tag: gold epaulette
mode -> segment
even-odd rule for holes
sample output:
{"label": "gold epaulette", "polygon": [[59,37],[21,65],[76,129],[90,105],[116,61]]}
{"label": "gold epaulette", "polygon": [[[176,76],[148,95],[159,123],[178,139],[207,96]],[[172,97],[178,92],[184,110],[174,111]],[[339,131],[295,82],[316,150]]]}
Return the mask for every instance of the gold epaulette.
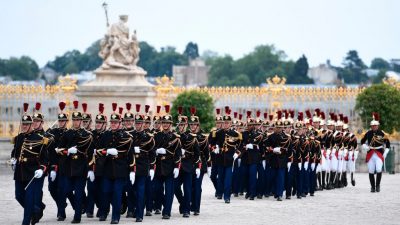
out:
{"label": "gold epaulette", "polygon": [[212,130],[212,138],[215,138],[216,136],[216,130]]}
{"label": "gold epaulette", "polygon": [[50,140],[46,137],[43,137],[42,142],[43,145],[48,145],[49,141]]}
{"label": "gold epaulette", "polygon": [[238,134],[238,139],[241,140],[243,139],[242,134],[241,132],[236,131]]}
{"label": "gold epaulette", "polygon": [[191,133],[189,134],[192,135],[190,136],[197,137],[197,134]]}

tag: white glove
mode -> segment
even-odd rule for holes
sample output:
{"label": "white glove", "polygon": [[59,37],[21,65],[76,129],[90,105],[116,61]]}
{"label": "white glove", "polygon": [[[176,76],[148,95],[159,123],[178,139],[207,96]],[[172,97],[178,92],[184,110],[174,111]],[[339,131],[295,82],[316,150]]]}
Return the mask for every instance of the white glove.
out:
{"label": "white glove", "polygon": [[300,170],[301,172],[302,164],[303,163],[298,163],[299,172]]}
{"label": "white glove", "polygon": [[210,178],[212,173],[211,171],[212,171],[211,168],[212,167],[207,167],[207,173]]}
{"label": "white glove", "polygon": [[217,144],[214,150],[214,153],[217,154],[219,154],[220,150],[218,145]]}
{"label": "white glove", "polygon": [[50,173],[50,177],[52,182],[54,182],[56,178],[56,171],[52,170]]}
{"label": "white glove", "polygon": [[140,153],[140,148],[137,146],[135,146],[134,149],[135,153]]}
{"label": "white glove", "polygon": [[266,160],[262,160],[262,165],[265,171],[266,167]]}
{"label": "white glove", "polygon": [[196,168],[195,172],[196,174],[196,175],[197,180],[200,176],[200,172],[201,174],[200,168]]}
{"label": "white glove", "polygon": [[109,148],[111,149],[107,149],[107,155],[111,155],[114,156],[118,155],[118,150],[114,148]]}
{"label": "white glove", "polygon": [[17,162],[16,158],[12,158],[9,160],[9,164],[10,164],[13,171],[15,171],[16,164]]}
{"label": "white glove", "polygon": [[75,146],[68,149],[68,155],[72,154],[76,154],[77,153],[77,149]]}
{"label": "white glove", "polygon": [[315,163],[311,163],[311,170],[314,171],[315,167]]}
{"label": "white glove", "polygon": [[39,169],[35,171],[34,174],[34,178],[41,178],[43,175],[43,170],[41,169]]}
{"label": "white glove", "polygon": [[129,176],[130,178],[130,179],[132,186],[135,182],[135,172],[130,172]]}
{"label": "white glove", "polygon": [[329,148],[327,151],[327,154],[326,154],[328,158],[331,154],[331,150]]}
{"label": "white glove", "polygon": [[292,162],[288,162],[287,165],[288,173],[290,170]]}
{"label": "white glove", "polygon": [[279,147],[275,147],[274,149],[273,147],[273,152],[279,154],[282,152],[280,150],[282,149]]}
{"label": "white glove", "polygon": [[89,171],[88,172],[87,179],[88,177],[90,181],[93,182],[94,182],[95,178],[94,172],[91,170]]}
{"label": "white glove", "polygon": [[246,149],[253,149],[253,144],[247,144],[246,147]]}
{"label": "white glove", "polygon": [[310,163],[306,162],[304,164],[304,169],[307,170],[308,168],[308,164]]}
{"label": "white glove", "polygon": [[386,159],[387,155],[389,152],[389,148],[385,148],[383,155],[384,159]]}
{"label": "white glove", "polygon": [[166,149],[164,148],[159,148],[156,150],[156,154],[163,154],[161,155],[166,154]]}
{"label": "white glove", "polygon": [[185,155],[186,150],[182,148],[181,149],[182,156]]}
{"label": "white glove", "polygon": [[149,174],[152,181],[154,179],[154,175],[155,173],[154,169],[150,169]]}
{"label": "white glove", "polygon": [[174,173],[174,178],[176,179],[179,175],[179,169],[178,168],[174,168],[173,175]]}
{"label": "white glove", "polygon": [[237,159],[239,155],[236,153],[234,153],[233,158],[233,160],[236,160]]}
{"label": "white glove", "polygon": [[56,153],[61,153],[59,152],[63,151],[63,148],[60,148],[56,147],[55,149]]}
{"label": "white glove", "polygon": [[363,151],[367,152],[370,148],[367,144],[363,144],[362,147],[362,151]]}
{"label": "white glove", "polygon": [[359,151],[355,150],[354,153],[354,160],[355,162],[358,157]]}

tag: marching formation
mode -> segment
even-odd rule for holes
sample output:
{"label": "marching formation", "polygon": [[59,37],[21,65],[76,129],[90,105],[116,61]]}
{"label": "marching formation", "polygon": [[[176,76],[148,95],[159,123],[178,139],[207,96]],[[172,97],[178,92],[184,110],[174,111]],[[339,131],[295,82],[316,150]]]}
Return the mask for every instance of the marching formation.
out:
{"label": "marching formation", "polygon": [[[87,104],[83,102],[81,112],[78,101],[73,101],[74,109],[70,116],[65,111],[65,102],[59,102],[58,126],[45,131],[43,127],[44,115],[40,112],[41,104],[36,102],[33,116],[27,113],[29,105],[25,103],[19,134],[13,139],[14,147],[11,154],[11,162],[14,172],[16,199],[24,209],[22,224],[37,224],[42,217],[46,206],[42,201],[44,180],[48,175],[48,189],[57,206],[57,221],[66,220],[67,198],[74,211],[72,223],[80,223],[83,213],[89,218],[98,217],[101,222],[111,216],[111,224],[118,224],[121,216],[126,213],[126,218],[136,218],[136,222],[142,222],[144,217],[160,213],[163,219],[170,219],[174,195],[178,201],[180,214],[187,218],[192,214],[196,216],[200,214],[203,176],[207,173],[215,188],[215,197],[229,204],[232,196],[245,195],[246,199],[252,200],[273,197],[280,201],[284,198],[289,199],[295,196],[299,199],[314,195],[317,190],[327,190],[346,187],[350,183],[355,186],[355,167],[359,152],[356,137],[349,129],[347,116],[331,113],[327,119],[321,110],[298,112],[296,118],[294,110],[282,110],[270,115],[266,113],[247,111],[245,116],[236,112],[232,113],[230,107],[225,107],[223,114],[216,108],[215,127],[208,134],[200,129],[200,121],[195,108],[190,107],[190,116],[183,115],[183,107],[178,107],[178,117],[174,127],[169,104],[161,111],[161,106],[157,106],[155,115],[149,115],[150,106],[145,105],[142,112],[140,103],[135,105],[135,112],[131,112],[132,104],[126,103],[125,110],[113,103],[110,119],[104,113],[104,104],[100,103],[97,115],[93,116],[87,112]],[[379,115],[374,113],[371,128],[360,141],[366,153],[372,192],[380,192],[383,162],[391,146],[384,132],[379,129]],[[67,128],[69,119],[73,120],[71,126]]]}

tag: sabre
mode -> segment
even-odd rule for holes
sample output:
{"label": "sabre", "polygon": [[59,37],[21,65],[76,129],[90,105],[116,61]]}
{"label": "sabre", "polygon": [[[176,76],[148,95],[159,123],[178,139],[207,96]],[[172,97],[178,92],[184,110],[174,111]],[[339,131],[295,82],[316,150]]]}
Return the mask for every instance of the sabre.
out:
{"label": "sabre", "polygon": [[27,189],[35,178],[34,176],[29,182],[24,189],[26,192]]}

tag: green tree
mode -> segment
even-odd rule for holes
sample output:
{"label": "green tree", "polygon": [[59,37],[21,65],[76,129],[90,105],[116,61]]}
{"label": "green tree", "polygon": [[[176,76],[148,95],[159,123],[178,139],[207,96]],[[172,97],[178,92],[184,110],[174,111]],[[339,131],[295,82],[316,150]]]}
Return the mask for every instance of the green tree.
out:
{"label": "green tree", "polygon": [[171,113],[175,121],[178,115],[178,106],[182,106],[184,110],[183,114],[190,117],[190,107],[196,107],[197,111],[196,114],[199,118],[200,122],[200,126],[205,132],[209,132],[212,127],[214,127],[214,117],[213,113],[214,109],[214,105],[212,97],[206,93],[199,92],[199,91],[192,90],[190,91],[186,91],[178,95],[176,99],[172,102],[173,106],[172,105]]}
{"label": "green tree", "polygon": [[360,83],[368,81],[368,76],[364,73],[362,71],[367,68],[362,59],[358,56],[358,52],[355,50],[350,50],[347,54],[343,62],[344,68],[338,70],[339,78],[343,79],[346,83]]}
{"label": "green tree", "polygon": [[198,46],[197,44],[193,42],[189,42],[186,46],[185,50],[183,54],[189,58],[190,59],[194,59],[198,57],[199,57],[199,53]]}
{"label": "green tree", "polygon": [[214,58],[214,59],[209,61],[210,65],[209,76],[209,85],[214,86],[225,86],[229,85],[228,82],[233,78],[235,74],[234,69],[234,61],[232,57],[228,55],[225,55],[227,56]]}
{"label": "green tree", "polygon": [[365,90],[357,96],[356,101],[356,109],[362,120],[365,128],[369,128],[369,122],[372,118],[372,113],[377,111],[380,115],[380,125],[382,129],[388,132],[395,130],[400,131],[400,91],[394,87],[386,84],[375,84],[365,89]]}
{"label": "green tree", "polygon": [[36,62],[31,58],[27,56],[23,56],[19,58],[13,57],[9,59],[1,60],[0,58],[0,75],[3,76],[9,76],[14,80],[33,80],[37,79],[39,71],[39,68]]}
{"label": "green tree", "polygon": [[371,62],[371,64],[370,68],[372,69],[383,70],[389,70],[390,68],[390,63],[385,60],[381,58],[374,58]]}
{"label": "green tree", "polygon": [[294,65],[294,67],[291,74],[287,77],[287,80],[288,84],[309,84],[313,83],[313,80],[307,76],[308,71],[309,67],[307,59],[305,55],[301,55],[303,56],[299,58]]}
{"label": "green tree", "polygon": [[138,66],[139,66],[146,70],[149,76],[159,76],[163,74],[159,74],[155,65],[156,63],[157,54],[157,50],[152,46],[143,40],[142,42],[139,42],[140,51],[139,55],[139,59]]}

